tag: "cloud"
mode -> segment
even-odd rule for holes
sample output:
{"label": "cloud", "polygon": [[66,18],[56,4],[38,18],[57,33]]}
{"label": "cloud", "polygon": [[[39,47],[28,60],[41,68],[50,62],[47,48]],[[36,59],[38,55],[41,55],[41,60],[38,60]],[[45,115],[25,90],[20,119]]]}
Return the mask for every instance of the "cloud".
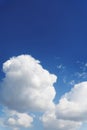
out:
{"label": "cloud", "polygon": [[51,110],[53,111],[48,111],[43,115],[41,119],[43,123],[45,130],[76,130],[80,127],[82,123],[80,122],[68,120],[60,119],[58,119],[56,115],[55,110]]}
{"label": "cloud", "polygon": [[6,121],[7,126],[13,127],[17,127],[14,129],[22,127],[27,128],[31,127],[33,120],[33,119],[29,114],[25,113],[19,113],[15,111],[13,113],[12,111],[9,115],[9,117]]}
{"label": "cloud", "polygon": [[[21,55],[19,56],[10,58],[10,59],[3,64],[3,71],[5,74],[5,76],[0,84],[0,104],[4,105],[4,106],[8,107],[9,110],[5,118],[1,119],[1,124],[5,124],[8,127],[13,129],[14,130],[18,130],[23,127],[24,128],[31,128],[34,119],[33,114],[35,114],[30,112],[35,112],[38,114],[37,112],[43,112],[43,113],[39,113],[39,116],[42,114],[42,116],[40,119],[44,125],[44,129],[49,130],[75,130],[79,129],[81,125],[87,122],[87,82],[84,82],[74,85],[70,92],[65,93],[60,99],[56,105],[54,102],[54,100],[56,92],[54,86],[53,86],[57,79],[57,77],[53,74],[51,74],[45,69],[40,65],[40,61],[36,60],[36,59],[29,55]],[[70,83],[71,85],[75,84],[75,83],[73,79]],[[35,118],[37,121],[38,119]],[[30,113],[32,114],[27,114]]]}
{"label": "cloud", "polygon": [[58,66],[57,64],[57,69],[60,70],[64,71],[64,70],[66,67],[64,65],[60,64]]}
{"label": "cloud", "polygon": [[87,108],[86,110],[87,106],[87,82],[84,82],[80,83],[74,86],[74,88],[72,88],[72,90],[64,95],[60,100],[58,105],[57,106],[56,111],[58,112],[56,112],[58,116],[58,118],[66,119],[70,120],[79,121],[87,121],[87,115],[86,117],[87,113]]}
{"label": "cloud", "polygon": [[52,129],[59,130],[66,130],[64,129],[71,130],[76,130],[85,122],[87,122],[87,82],[84,82],[77,84],[72,88],[70,92],[68,92],[64,95],[63,95],[59,101],[59,103],[55,105],[55,109],[50,110],[52,111],[47,111],[42,117],[42,119],[41,119],[43,123],[45,128],[48,130],[54,130]]}
{"label": "cloud", "polygon": [[83,79],[87,78],[87,72],[77,72],[76,71],[75,76],[81,79]]}
{"label": "cloud", "polygon": [[86,79],[87,79],[87,63],[78,61],[76,62],[79,64],[78,69],[79,67],[79,72],[76,72],[75,75],[79,80]]}
{"label": "cloud", "polygon": [[3,125],[8,128],[10,128],[14,130],[19,130],[21,128],[31,128],[33,121],[33,117],[26,113],[19,113],[19,112],[6,109],[4,110],[5,116],[6,117],[2,117]]}
{"label": "cloud", "polygon": [[15,128],[12,130],[19,130],[19,128]]}
{"label": "cloud", "polygon": [[19,56],[10,58],[10,59],[3,64],[3,72],[5,73],[5,77],[2,81],[1,85],[0,98],[0,102],[4,105],[11,109],[16,110],[20,112],[31,111],[43,111],[49,108],[54,107],[53,99],[54,99],[56,93],[53,85],[56,81],[57,77],[53,74],[51,74],[40,65],[40,61],[37,60],[32,57],[33,56],[27,55],[21,55]]}
{"label": "cloud", "polygon": [[75,85],[75,80],[71,80],[69,83],[69,85]]}

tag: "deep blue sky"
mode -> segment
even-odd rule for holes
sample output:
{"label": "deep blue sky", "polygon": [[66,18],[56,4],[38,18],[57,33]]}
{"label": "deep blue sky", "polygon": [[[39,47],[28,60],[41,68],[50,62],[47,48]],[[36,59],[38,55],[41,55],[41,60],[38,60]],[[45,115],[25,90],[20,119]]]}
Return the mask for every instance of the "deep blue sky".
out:
{"label": "deep blue sky", "polygon": [[1,44],[0,51],[0,55],[2,58],[22,53],[31,53],[29,54],[36,56],[37,58],[46,57],[44,58],[50,57],[49,59],[55,56],[61,57],[65,60],[71,63],[73,59],[81,59],[86,58],[87,29],[87,4],[86,0],[81,1],[77,0],[69,1],[71,0],[53,0],[55,1],[49,0],[37,0],[39,1],[33,0],[32,1],[26,0],[12,0],[14,1],[8,0],[4,0],[4,3],[0,2],[0,46]]}

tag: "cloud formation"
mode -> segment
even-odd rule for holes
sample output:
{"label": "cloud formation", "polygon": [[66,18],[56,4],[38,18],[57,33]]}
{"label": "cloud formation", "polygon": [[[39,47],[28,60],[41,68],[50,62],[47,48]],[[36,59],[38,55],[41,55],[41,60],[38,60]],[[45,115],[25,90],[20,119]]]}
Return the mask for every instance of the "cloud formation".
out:
{"label": "cloud formation", "polygon": [[72,90],[64,95],[60,100],[59,103],[56,108],[56,112],[58,116],[58,118],[66,119],[70,120],[79,121],[87,121],[87,115],[86,117],[87,113],[87,108],[86,110],[87,106],[87,82],[81,82],[83,83],[76,84]]}
{"label": "cloud formation", "polygon": [[54,130],[52,129],[59,130],[66,130],[64,129],[71,130],[76,130],[83,124],[81,123],[87,122],[87,82],[81,82],[83,83],[76,84],[71,90],[71,91],[62,96],[60,100],[59,99],[59,103],[55,105],[55,109],[52,109],[52,111],[48,111],[43,115],[42,119],[41,119],[44,125],[45,129],[50,130]]}
{"label": "cloud formation", "polygon": [[6,108],[6,107],[2,107],[4,108],[0,111],[0,113],[3,113],[1,117],[0,118],[0,129],[4,129],[2,128],[6,129],[13,130],[19,130],[23,128],[24,129],[29,129],[30,127],[30,130],[33,126],[33,124],[35,116],[32,115],[32,113],[22,113],[12,110]]}
{"label": "cloud formation", "polygon": [[21,110],[22,112],[29,111],[43,111],[49,108],[54,107],[53,99],[54,99],[56,93],[53,85],[56,81],[57,77],[53,74],[51,74],[41,66],[39,61],[33,58],[32,56],[28,55],[19,55],[21,56],[13,57],[7,61],[3,64],[3,70],[5,74],[5,78],[3,80],[1,84],[0,98],[0,102],[8,107],[8,108],[16,110],[20,112]]}
{"label": "cloud formation", "polygon": [[41,119],[43,123],[45,130],[76,130],[81,126],[82,122],[73,121],[69,120],[62,119],[60,118],[61,119],[57,118],[57,114],[56,116],[55,111],[49,111],[47,112],[43,115]]}
{"label": "cloud formation", "polygon": [[[53,86],[57,79],[56,75],[50,73],[40,65],[40,61],[36,60],[36,59],[29,55],[21,55],[19,56],[10,58],[10,59],[3,64],[3,72],[5,73],[5,77],[0,84],[0,103],[4,106],[8,107],[9,111],[7,116],[1,122],[2,125],[3,123],[14,130],[19,130],[19,128],[31,128],[34,118],[29,114],[27,113],[36,112],[42,112],[42,115],[40,119],[42,122],[45,130],[75,130],[79,129],[81,125],[87,121],[87,82],[84,82],[74,85],[70,92],[65,93],[60,99],[56,105],[54,102],[54,100],[56,93],[54,86]],[[72,86],[74,82],[74,80],[72,80]]]}
{"label": "cloud formation", "polygon": [[17,130],[15,129],[19,130],[21,128],[31,128],[33,121],[33,117],[26,113],[20,113],[16,111],[9,110],[5,110],[6,115],[3,121],[3,124],[7,127],[12,128],[10,129]]}

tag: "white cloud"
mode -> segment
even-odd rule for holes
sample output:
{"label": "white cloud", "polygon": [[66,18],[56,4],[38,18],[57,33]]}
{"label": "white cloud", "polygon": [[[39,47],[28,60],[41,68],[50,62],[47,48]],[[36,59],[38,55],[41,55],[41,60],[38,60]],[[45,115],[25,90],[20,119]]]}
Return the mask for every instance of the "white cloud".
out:
{"label": "white cloud", "polygon": [[50,110],[52,111],[47,111],[42,117],[42,119],[41,119],[44,125],[45,129],[50,130],[66,130],[64,129],[71,130],[75,130],[79,129],[81,125],[85,122],[86,124],[87,120],[87,82],[81,82],[83,83],[76,84],[71,90],[71,91],[62,96],[57,105],[55,105],[55,109]]}
{"label": "white cloud", "polygon": [[19,130],[21,128],[30,128],[32,125],[33,119],[34,118],[29,115],[30,114],[24,113],[20,113],[16,111],[7,110],[7,108],[5,111],[6,115],[3,119],[3,124],[7,127],[12,128],[10,129],[17,130],[15,129]]}
{"label": "white cloud", "polygon": [[76,72],[75,75],[78,79],[79,78],[83,79],[87,78],[87,72]]}
{"label": "white cloud", "polygon": [[[75,85],[71,90],[71,91],[62,96],[58,103],[59,104],[54,104],[53,100],[55,97],[55,93],[56,95],[55,89],[53,85],[56,81],[57,77],[53,74],[51,74],[40,65],[40,62],[29,55],[19,55],[21,56],[14,57],[10,59],[3,64],[3,70],[5,74],[5,78],[2,81],[0,87],[1,87],[0,96],[0,103],[6,106],[10,109],[15,110],[15,111],[6,112],[8,113],[5,119],[1,120],[1,124],[4,124],[2,123],[4,120],[5,125],[13,129],[13,130],[17,130],[23,127],[26,128],[30,128],[32,125],[33,119],[34,118],[27,113],[30,112],[43,112],[41,119],[46,130],[77,130],[82,124],[87,122],[87,82],[83,82]],[[70,83],[71,84],[73,85],[75,83],[73,79]],[[59,69],[61,69],[61,66],[59,66]]]}
{"label": "white cloud", "polygon": [[51,111],[49,111],[44,114],[41,120],[42,120],[45,130],[74,130],[78,129],[81,125],[83,123],[79,122],[73,121],[61,119],[59,119],[56,117],[55,110]]}
{"label": "white cloud", "polygon": [[71,85],[75,85],[75,80],[72,80],[68,83]]}
{"label": "white cloud", "polygon": [[85,63],[85,67],[87,67],[87,63]]}
{"label": "white cloud", "polygon": [[65,76],[63,78],[63,82],[64,84],[67,83],[67,80]]}
{"label": "white cloud", "polygon": [[65,66],[61,64],[59,65],[57,65],[57,67],[60,71],[61,69],[64,70],[65,68]]}
{"label": "white cloud", "polygon": [[22,112],[29,111],[43,111],[49,108],[54,107],[53,99],[54,99],[56,93],[53,85],[56,81],[57,77],[53,74],[51,74],[40,65],[40,62],[29,55],[19,55],[21,56],[14,57],[10,59],[3,64],[3,70],[5,74],[5,78],[2,81],[1,85],[0,98],[0,102],[8,107],[8,108],[16,110],[20,112],[21,110]]}
{"label": "white cloud", "polygon": [[10,113],[9,112],[9,116],[7,120],[6,119],[6,123],[8,126],[15,127],[25,127],[26,128],[31,127],[33,120],[33,119],[29,114],[25,113],[19,113],[15,111]]}
{"label": "white cloud", "polygon": [[31,128],[33,125],[34,118],[31,114],[27,113],[20,113],[16,111],[10,110],[6,108],[3,108],[3,115],[0,119],[0,129],[1,127],[4,128],[14,130],[20,130],[21,128],[25,128],[23,129],[28,128],[28,129]]}
{"label": "white cloud", "polygon": [[80,83],[74,86],[74,88],[72,88],[72,90],[64,95],[60,100],[58,106],[57,104],[56,113],[58,117],[59,118],[63,119],[67,120],[65,119],[76,121],[87,121],[87,115],[86,117],[87,113],[87,108],[86,110],[87,106],[87,82],[84,82]]}
{"label": "white cloud", "polygon": [[15,119],[11,117],[11,118],[8,119],[7,123],[10,125],[16,125],[16,120]]}
{"label": "white cloud", "polygon": [[13,130],[19,130],[19,128],[13,128]]}

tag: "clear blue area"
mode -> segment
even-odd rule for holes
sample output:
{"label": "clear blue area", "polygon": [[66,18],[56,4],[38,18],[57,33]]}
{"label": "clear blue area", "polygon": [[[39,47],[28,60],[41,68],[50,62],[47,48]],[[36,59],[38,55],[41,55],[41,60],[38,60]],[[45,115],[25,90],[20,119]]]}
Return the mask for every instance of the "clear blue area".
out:
{"label": "clear blue area", "polygon": [[71,1],[67,0],[53,0],[55,1],[49,0],[36,0],[38,1],[32,0],[33,1],[25,0],[4,0],[4,4],[0,4],[0,46],[1,44],[0,51],[0,55],[3,60],[13,55],[17,55],[23,53],[28,53],[42,60],[43,59],[47,61],[48,59],[52,65],[52,61],[51,60],[55,57],[62,57],[62,60],[67,64],[71,64],[76,60],[86,60],[87,36],[87,4],[86,0],[81,1],[79,0],[75,0]]}

